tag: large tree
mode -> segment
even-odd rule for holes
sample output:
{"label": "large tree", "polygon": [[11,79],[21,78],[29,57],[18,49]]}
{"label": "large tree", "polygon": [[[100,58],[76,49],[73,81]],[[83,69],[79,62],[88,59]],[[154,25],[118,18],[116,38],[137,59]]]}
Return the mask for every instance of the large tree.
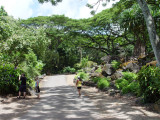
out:
{"label": "large tree", "polygon": [[[153,50],[157,61],[158,65],[160,64],[160,46],[159,48],[160,44],[159,37],[156,31],[155,24],[152,16],[148,7],[147,3],[148,2],[154,4],[158,4],[156,3],[160,1],[151,0],[147,0],[147,1],[146,3],[146,0],[137,0],[138,3],[141,8],[142,11],[145,19],[149,35],[150,41],[152,45]],[[42,3],[46,2],[50,2],[54,5],[58,4],[56,3],[63,1],[61,0],[37,0]],[[127,5],[131,6],[135,1],[136,0],[131,0],[127,1],[128,4]],[[97,0],[97,3],[105,1],[109,2],[111,0]],[[124,2],[126,1],[124,0],[119,0]]]}

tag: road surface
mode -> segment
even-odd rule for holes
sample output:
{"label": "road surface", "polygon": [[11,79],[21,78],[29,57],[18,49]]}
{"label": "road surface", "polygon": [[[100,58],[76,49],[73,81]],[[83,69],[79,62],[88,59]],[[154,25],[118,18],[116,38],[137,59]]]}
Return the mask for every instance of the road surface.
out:
{"label": "road surface", "polygon": [[79,99],[77,92],[75,88],[68,85],[66,81],[66,76],[64,75],[59,75],[55,76],[47,76],[43,82],[43,86],[41,89],[42,94],[40,100],[35,106],[30,108],[25,114],[20,117],[15,118],[12,120],[94,120],[101,119],[99,113],[98,114],[99,109],[90,101],[90,99],[82,95],[81,99],[80,97]]}
{"label": "road surface", "polygon": [[129,101],[125,101],[121,99],[117,99],[113,97],[108,96],[102,92],[97,92],[97,89],[90,87],[83,87],[83,91],[82,96],[80,99],[78,96],[76,88],[73,85],[73,79],[74,75],[56,75],[54,76],[47,76],[42,80],[40,88],[41,88],[41,98],[39,99],[35,99],[35,96],[29,96],[28,95],[26,99],[21,99],[19,100],[14,97],[13,97],[10,102],[9,100],[0,104],[0,120],[160,120],[160,116],[159,114],[148,111],[142,107],[138,106],[131,105]]}

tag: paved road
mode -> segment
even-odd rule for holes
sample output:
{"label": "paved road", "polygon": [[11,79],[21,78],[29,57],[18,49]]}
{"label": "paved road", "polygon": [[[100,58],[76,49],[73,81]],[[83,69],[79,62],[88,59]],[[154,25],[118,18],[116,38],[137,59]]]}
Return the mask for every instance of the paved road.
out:
{"label": "paved road", "polygon": [[78,97],[77,92],[75,88],[68,85],[67,84],[66,80],[65,75],[59,75],[55,76],[46,76],[43,82],[43,86],[41,89],[42,94],[41,97],[40,101],[34,106],[27,110],[27,113],[26,113],[20,117],[18,117],[11,120],[96,120],[100,119],[102,120],[100,113],[98,112],[99,110],[88,98],[82,95],[82,97],[80,98]]}
{"label": "paved road", "polygon": [[[97,92],[97,89],[93,88],[85,87],[83,87],[83,93],[82,98],[79,98],[76,91],[75,87],[69,85],[73,85],[72,80],[74,76],[74,74],[71,78],[70,74],[68,78],[66,75],[57,75],[53,76],[46,76],[42,83],[43,87],[41,85],[41,99],[34,102],[35,99],[33,99],[29,97],[26,99],[17,100],[16,98],[11,102],[7,102],[2,106],[2,110],[0,110],[0,120],[160,120],[160,115],[146,110],[139,106],[130,105],[130,101],[124,101],[120,99],[115,99],[114,97],[110,97],[102,92]],[[29,104],[27,103],[31,104],[30,107],[25,107]],[[30,102],[33,101],[33,104]]]}

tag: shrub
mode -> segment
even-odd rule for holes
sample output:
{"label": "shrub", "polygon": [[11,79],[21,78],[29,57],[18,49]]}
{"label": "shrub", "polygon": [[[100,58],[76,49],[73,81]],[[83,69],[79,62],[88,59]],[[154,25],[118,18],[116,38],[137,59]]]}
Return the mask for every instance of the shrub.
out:
{"label": "shrub", "polygon": [[154,102],[160,99],[160,68],[152,66],[143,66],[145,67],[141,67],[143,68],[139,71],[137,79],[139,81],[140,89],[140,96],[141,94],[144,100],[144,102]]}
{"label": "shrub", "polygon": [[87,67],[91,67],[90,68],[97,65],[97,63],[92,61],[88,61],[87,63]]}
{"label": "shrub", "polygon": [[98,88],[101,89],[108,88],[110,84],[107,78],[101,78],[98,82]]}
{"label": "shrub", "polygon": [[69,65],[67,68],[66,66],[63,70],[63,73],[75,73],[76,72],[75,68],[71,68]]}
{"label": "shrub", "polygon": [[129,82],[131,82],[137,78],[137,74],[130,72],[122,72],[123,78],[127,80]]}
{"label": "shrub", "polygon": [[85,70],[81,69],[76,71],[79,73],[80,72],[85,72],[83,71]]}
{"label": "shrub", "polygon": [[20,70],[13,67],[15,66],[12,64],[2,64],[4,65],[0,65],[0,94],[6,94],[13,93],[17,93],[19,88],[19,83],[18,78],[20,74]]}
{"label": "shrub", "polygon": [[91,80],[95,83],[98,83],[100,81],[101,77],[95,77]]}
{"label": "shrub", "polygon": [[76,63],[75,65],[74,63],[74,68],[78,70],[79,69],[81,69],[81,64],[80,63]]}
{"label": "shrub", "polygon": [[79,69],[87,67],[91,67],[95,65],[96,65],[98,64],[92,61],[89,61],[87,56],[87,58],[86,58],[82,58],[80,63],[76,63],[74,66],[74,68]]}
{"label": "shrub", "polygon": [[122,88],[122,92],[123,94],[130,93],[135,93],[133,94],[138,95],[139,89],[139,83],[135,81],[129,84],[125,87]]}
{"label": "shrub", "polygon": [[102,72],[102,68],[100,67],[97,68],[99,69],[95,70],[95,72],[100,73]]}
{"label": "shrub", "polygon": [[116,70],[119,68],[121,63],[115,60],[114,59],[111,63],[112,67]]}
{"label": "shrub", "polygon": [[38,60],[40,61],[37,60],[37,56],[35,55],[33,51],[29,51],[29,53],[28,54],[24,54],[25,58],[25,61],[20,64],[19,66],[22,71],[24,71],[24,73],[25,73],[27,78],[31,80],[37,76],[41,74],[41,71],[44,65],[42,62],[43,61]]}
{"label": "shrub", "polygon": [[116,86],[118,89],[122,89],[130,84],[129,83],[126,79],[125,79],[124,78],[116,80]]}
{"label": "shrub", "polygon": [[77,76],[81,76],[79,77],[84,81],[88,81],[89,79],[89,74],[84,72],[78,72],[80,73],[76,73],[78,74],[74,77],[77,78]]}
{"label": "shrub", "polygon": [[137,95],[138,95],[139,91],[139,86],[140,88],[138,81],[136,81],[137,75],[137,74],[129,72],[124,72],[122,73],[123,75],[124,76],[120,79],[116,80],[116,87],[121,90],[122,90],[123,95],[124,94],[129,93],[133,93]]}
{"label": "shrub", "polygon": [[89,58],[82,58],[81,62],[80,65],[81,63],[81,68],[83,68],[87,67],[88,59]]}

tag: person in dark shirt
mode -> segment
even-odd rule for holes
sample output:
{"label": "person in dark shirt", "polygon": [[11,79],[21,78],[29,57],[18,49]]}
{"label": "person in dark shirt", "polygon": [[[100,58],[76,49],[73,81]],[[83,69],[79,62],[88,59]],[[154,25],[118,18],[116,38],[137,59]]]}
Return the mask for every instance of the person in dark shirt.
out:
{"label": "person in dark shirt", "polygon": [[21,84],[19,90],[19,96],[16,98],[20,98],[22,91],[23,93],[24,98],[23,96],[24,100],[25,99],[26,93],[26,79],[25,74],[21,74],[23,75],[19,76],[19,81],[21,81]]}

